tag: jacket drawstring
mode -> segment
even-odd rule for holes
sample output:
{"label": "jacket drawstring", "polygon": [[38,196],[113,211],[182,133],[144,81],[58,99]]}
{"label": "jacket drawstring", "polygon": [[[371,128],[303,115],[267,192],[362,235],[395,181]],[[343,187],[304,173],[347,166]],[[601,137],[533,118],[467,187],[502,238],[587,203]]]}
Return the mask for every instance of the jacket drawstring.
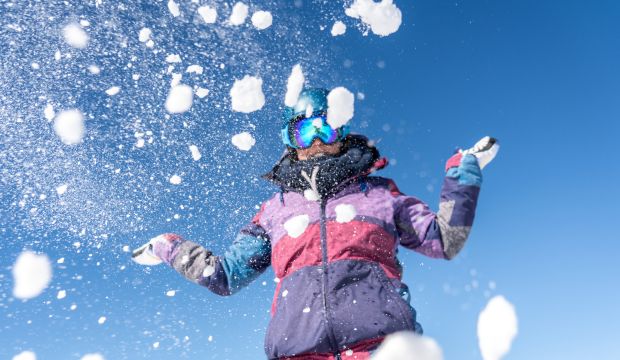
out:
{"label": "jacket drawstring", "polygon": [[319,169],[319,167],[315,166],[312,171],[312,173],[311,178],[303,169],[301,172],[302,177],[308,182],[312,191],[314,191],[317,196],[321,197],[321,196],[318,190],[317,181],[317,177]]}

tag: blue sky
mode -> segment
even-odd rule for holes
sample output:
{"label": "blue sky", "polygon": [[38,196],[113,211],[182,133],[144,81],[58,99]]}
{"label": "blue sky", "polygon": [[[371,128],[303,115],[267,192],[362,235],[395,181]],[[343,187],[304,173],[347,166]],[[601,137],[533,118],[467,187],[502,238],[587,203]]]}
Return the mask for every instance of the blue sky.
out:
{"label": "blue sky", "polygon": [[[277,160],[282,148],[277,136],[286,80],[293,65],[301,62],[310,85],[331,88],[341,85],[365,95],[356,105],[352,128],[378,141],[380,151],[393,162],[381,175],[393,178],[404,193],[420,197],[436,209],[445,161],[457,146],[468,147],[484,135],[496,136],[503,146],[496,160],[486,168],[475,225],[464,251],[452,262],[429,259],[403,249],[400,255],[425,334],[438,340],[447,359],[480,359],[476,336],[477,316],[491,296],[501,294],[516,306],[520,331],[507,358],[617,359],[620,353],[615,343],[620,331],[617,251],[620,238],[615,227],[620,192],[616,189],[620,168],[616,162],[620,93],[620,2],[602,1],[396,1],[404,16],[399,31],[385,38],[362,34],[343,12],[342,2],[304,0],[300,2],[253,1],[250,10],[267,9],[274,14],[274,26],[261,34],[249,27],[208,29],[188,15],[172,19],[164,2],[127,3],[125,10],[104,1],[100,8],[82,3],[1,6],[0,39],[4,46],[0,68],[4,89],[0,95],[0,188],[0,237],[3,243],[0,254],[0,357],[7,358],[30,348],[42,359],[78,359],[85,353],[99,352],[108,359],[259,359],[274,286],[273,274],[269,271],[247,289],[230,298],[221,298],[188,282],[166,267],[145,268],[132,264],[123,246],[135,247],[158,233],[171,230],[221,253],[273,188],[258,178]],[[209,68],[203,78],[186,80],[210,88],[210,96],[187,113],[167,118],[163,105],[170,79],[162,58],[167,53],[181,53],[184,67],[197,62]],[[51,287],[37,298],[24,302],[12,298],[11,266],[23,248],[45,252],[55,264]],[[51,102],[56,109],[79,108],[89,116],[86,142],[70,149],[58,142],[43,116],[43,108]],[[227,100],[231,81],[248,73],[263,76],[267,105],[249,116],[230,112]],[[88,18],[91,45],[84,51],[67,48],[58,34],[64,23]],[[250,152],[242,153],[230,144],[230,137],[241,131],[252,131],[258,142]],[[161,53],[153,54],[136,41],[141,27],[152,27]],[[154,144],[142,150],[133,147],[136,130],[154,132]],[[329,27],[337,19],[348,25],[346,35],[331,38]],[[52,194],[41,204],[31,199],[21,208],[18,202],[31,193]],[[193,162],[186,146],[196,143],[203,151],[201,163]],[[112,85],[121,86],[121,93],[112,99],[102,92]],[[179,173],[185,179],[177,188],[166,181],[170,175]],[[104,69],[98,78],[84,70],[93,62]],[[67,195],[62,199],[54,195],[57,185],[69,183]],[[195,5],[180,1],[184,15]],[[59,289],[67,290],[67,299],[55,299]],[[224,19],[227,2],[217,2]],[[19,24],[24,29],[17,33],[6,25]],[[53,60],[57,49],[63,54],[62,62]],[[136,72],[143,77],[136,83],[130,77]],[[108,319],[102,326],[96,322],[101,315]],[[177,290],[175,297],[166,297],[167,290]]]}

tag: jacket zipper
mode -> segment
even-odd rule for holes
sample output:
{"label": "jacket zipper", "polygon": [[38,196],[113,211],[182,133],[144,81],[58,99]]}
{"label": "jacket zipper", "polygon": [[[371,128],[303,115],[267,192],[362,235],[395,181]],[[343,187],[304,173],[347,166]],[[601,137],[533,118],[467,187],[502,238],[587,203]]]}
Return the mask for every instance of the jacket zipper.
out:
{"label": "jacket zipper", "polygon": [[329,317],[330,310],[329,309],[329,305],[327,299],[327,288],[328,290],[327,281],[328,277],[327,270],[328,259],[327,244],[326,217],[326,200],[322,199],[321,201],[320,224],[321,247],[322,255],[322,286],[323,304],[328,337],[331,347],[338,358],[340,356],[337,344],[331,323]]}

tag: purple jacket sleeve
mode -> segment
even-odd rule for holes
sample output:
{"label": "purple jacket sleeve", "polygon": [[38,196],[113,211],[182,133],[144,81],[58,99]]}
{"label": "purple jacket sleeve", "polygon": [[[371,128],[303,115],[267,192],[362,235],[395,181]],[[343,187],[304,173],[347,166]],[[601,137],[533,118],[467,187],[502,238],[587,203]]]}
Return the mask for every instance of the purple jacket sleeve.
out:
{"label": "purple jacket sleeve", "polygon": [[403,246],[434,258],[452,259],[458,254],[465,244],[473,223],[482,175],[475,156],[469,155],[456,160],[458,165],[451,167],[447,170],[440,196],[439,210],[436,214],[424,203],[414,197],[404,195],[394,186],[397,191],[391,190],[396,197],[395,214],[396,226],[400,236],[400,242]]}

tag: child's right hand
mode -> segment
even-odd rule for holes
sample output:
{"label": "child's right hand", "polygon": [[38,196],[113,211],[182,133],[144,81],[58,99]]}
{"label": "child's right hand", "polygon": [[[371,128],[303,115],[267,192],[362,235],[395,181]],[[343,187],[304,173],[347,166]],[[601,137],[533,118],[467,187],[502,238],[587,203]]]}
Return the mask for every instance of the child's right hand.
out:
{"label": "child's right hand", "polygon": [[164,259],[171,251],[175,242],[182,240],[181,237],[175,234],[162,234],[155,237],[145,244],[133,251],[132,256],[133,261],[141,265],[152,266],[161,264],[164,260]]}

